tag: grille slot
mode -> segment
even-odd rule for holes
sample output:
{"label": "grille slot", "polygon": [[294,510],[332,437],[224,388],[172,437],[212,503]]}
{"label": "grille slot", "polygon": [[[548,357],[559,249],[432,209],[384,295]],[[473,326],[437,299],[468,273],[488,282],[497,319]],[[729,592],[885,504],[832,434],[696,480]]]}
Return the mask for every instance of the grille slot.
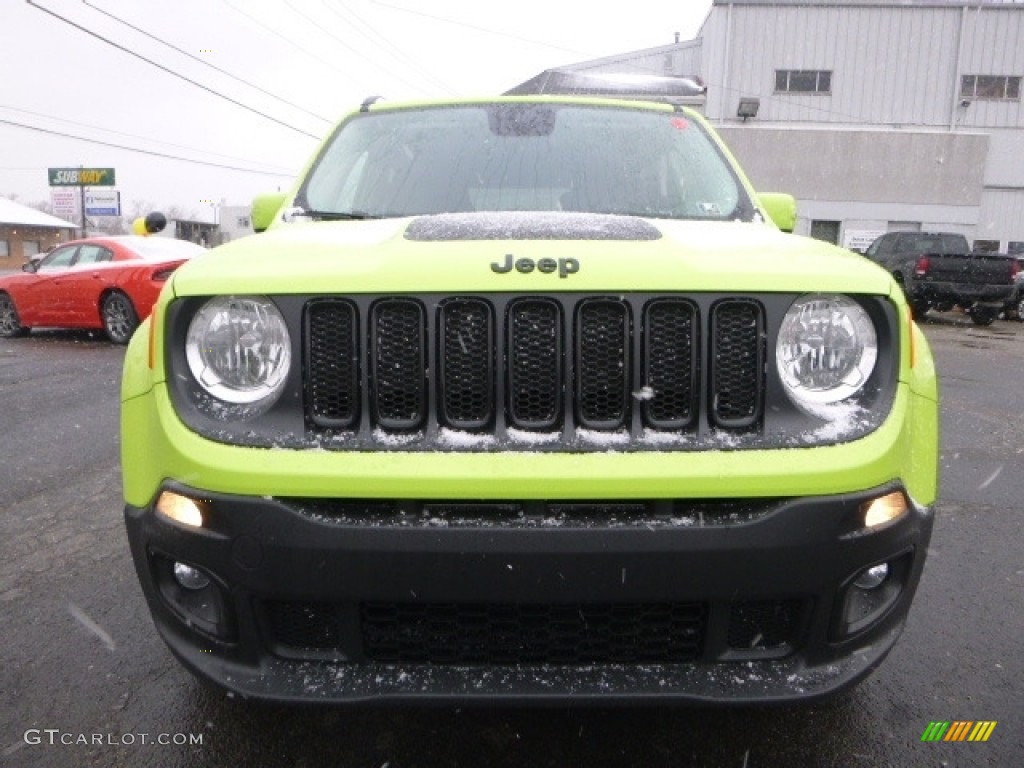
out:
{"label": "grille slot", "polygon": [[371,364],[373,396],[372,403],[376,422],[385,429],[410,430],[420,427],[426,418],[426,375],[424,310],[418,302],[404,299],[387,299],[374,304],[371,315]]}
{"label": "grille slot", "polygon": [[662,429],[681,429],[691,426],[695,419],[698,405],[699,345],[696,308],[688,301],[676,299],[660,299],[652,302],[645,308],[645,320],[643,378],[650,390],[651,398],[643,401],[644,421],[652,427]]}
{"label": "grille slot", "polygon": [[696,660],[702,648],[707,612],[702,604],[464,604],[374,603],[361,605],[363,649],[368,659],[386,663],[478,663],[501,664],[540,663],[560,664],[662,662],[684,662]]}
{"label": "grille slot", "polygon": [[749,428],[756,425],[761,415],[764,384],[764,318],[760,305],[752,301],[727,300],[717,303],[712,309],[712,341],[710,389],[712,421],[718,426],[726,428]]}
{"label": "grille slot", "polygon": [[441,420],[450,427],[467,430],[478,429],[493,423],[494,413],[494,335],[492,315],[488,304],[481,300],[461,299],[445,303],[440,310],[439,352]]}
{"label": "grille slot", "polygon": [[305,354],[310,375],[307,379],[307,394],[312,422],[318,426],[345,429],[355,425],[360,411],[359,396],[358,320],[355,307],[344,301],[321,301],[310,304],[306,320],[307,325]]}
{"label": "grille slot", "polygon": [[576,320],[576,383],[577,419],[582,426],[592,429],[619,429],[625,425],[630,387],[630,329],[628,307],[620,301],[593,299],[580,304]]}
{"label": "grille slot", "polygon": [[525,299],[514,302],[509,309],[507,322],[508,352],[507,384],[509,420],[513,427],[538,430],[551,429],[561,423],[564,374],[563,368],[561,307],[553,301],[544,299]]}

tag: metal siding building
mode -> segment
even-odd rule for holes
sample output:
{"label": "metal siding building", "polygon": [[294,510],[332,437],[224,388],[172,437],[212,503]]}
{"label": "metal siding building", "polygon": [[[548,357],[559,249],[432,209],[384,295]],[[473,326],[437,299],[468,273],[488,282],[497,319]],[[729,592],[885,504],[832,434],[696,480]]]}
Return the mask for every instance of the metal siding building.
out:
{"label": "metal siding building", "polygon": [[[577,64],[575,70],[669,73],[700,77],[708,87],[704,113],[717,126],[759,189],[789,191],[799,199],[800,231],[855,246],[886,229],[912,227],[949,229],[1003,250],[1024,246],[1024,87],[1024,0],[715,0],[697,40]],[[745,120],[736,115],[740,99],[758,99],[757,116]]]}

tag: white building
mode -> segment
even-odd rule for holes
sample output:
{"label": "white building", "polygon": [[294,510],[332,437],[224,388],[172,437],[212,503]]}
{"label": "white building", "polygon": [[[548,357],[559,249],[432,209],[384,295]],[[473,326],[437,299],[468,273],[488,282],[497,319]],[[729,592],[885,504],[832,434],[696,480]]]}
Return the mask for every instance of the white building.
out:
{"label": "white building", "polygon": [[222,243],[237,239],[254,233],[251,218],[251,206],[230,206],[222,204],[219,210],[218,242]]}
{"label": "white building", "polygon": [[875,235],[891,229],[940,229],[961,232],[982,249],[1024,252],[1024,0],[715,0],[698,39],[571,65],[577,71],[636,72],[697,76],[708,86],[704,111],[737,155],[758,190],[791,192],[798,198],[798,231],[853,247],[865,245]]}
{"label": "white building", "polygon": [[33,257],[75,237],[78,230],[77,225],[6,198],[0,197],[0,271],[20,269],[22,265]]}

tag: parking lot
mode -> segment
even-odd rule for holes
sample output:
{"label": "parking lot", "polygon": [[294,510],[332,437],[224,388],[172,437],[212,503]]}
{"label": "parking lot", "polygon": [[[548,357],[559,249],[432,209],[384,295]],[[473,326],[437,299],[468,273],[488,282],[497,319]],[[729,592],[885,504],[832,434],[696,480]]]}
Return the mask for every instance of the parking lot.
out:
{"label": "parking lot", "polygon": [[[941,493],[929,559],[905,634],[881,668],[858,688],[836,699],[801,706],[770,708],[345,709],[256,705],[201,686],[171,657],[153,627],[128,555],[121,510],[118,440],[118,385],[124,349],[86,334],[36,332],[27,339],[0,340],[0,597],[4,620],[0,625],[0,763],[23,766],[81,765],[440,766],[921,766],[1019,765],[1024,757],[1024,705],[1021,701],[1024,567],[1020,557],[1020,521],[1024,511],[1024,418],[1019,384],[1024,365],[1024,324],[1000,321],[980,329],[959,313],[932,316],[924,325],[938,362],[942,404]],[[931,721],[996,721],[987,743],[931,743],[920,740]]]}

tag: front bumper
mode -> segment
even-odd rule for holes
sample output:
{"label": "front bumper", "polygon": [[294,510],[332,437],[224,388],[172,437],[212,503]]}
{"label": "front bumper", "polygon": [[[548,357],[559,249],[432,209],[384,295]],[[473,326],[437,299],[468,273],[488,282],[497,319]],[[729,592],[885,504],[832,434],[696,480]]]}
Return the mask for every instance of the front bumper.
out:
{"label": "front bumper", "polygon": [[1014,289],[1013,284],[1003,285],[984,284],[980,285],[923,281],[914,279],[911,290],[914,299],[935,302],[947,302],[956,304],[967,305],[977,303],[997,306],[1001,305],[1013,295]]}
{"label": "front bumper", "polygon": [[[173,652],[193,672],[243,696],[284,701],[580,701],[659,700],[741,702],[785,701],[832,693],[864,677],[883,659],[900,633],[923,567],[932,526],[931,509],[914,505],[899,519],[869,531],[862,527],[862,504],[902,486],[890,484],[870,491],[793,499],[652,502],[642,509],[637,502],[532,502],[428,503],[416,506],[287,499],[209,493],[177,485],[166,486],[200,501],[205,524],[198,530],[170,520],[150,507],[126,507],[126,522],[135,564],[157,627]],[[867,566],[889,563],[889,576],[872,603],[854,602],[852,582]],[[174,561],[198,568],[210,579],[209,592],[189,594],[173,578]]]}

